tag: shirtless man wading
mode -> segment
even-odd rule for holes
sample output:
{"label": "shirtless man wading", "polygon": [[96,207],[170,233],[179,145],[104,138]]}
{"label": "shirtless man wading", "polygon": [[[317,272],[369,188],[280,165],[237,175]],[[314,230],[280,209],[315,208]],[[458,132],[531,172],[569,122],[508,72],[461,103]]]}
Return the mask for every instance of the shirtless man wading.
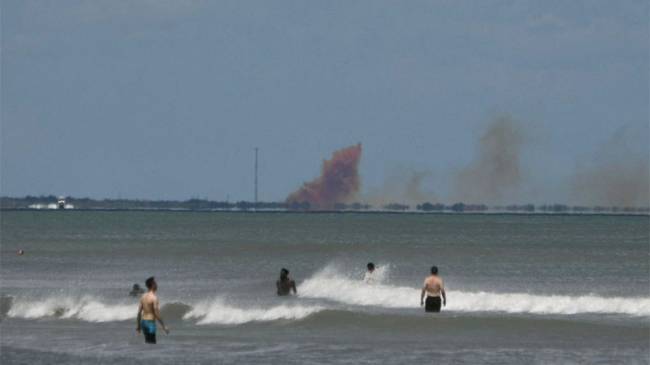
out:
{"label": "shirtless man wading", "polygon": [[149,277],[145,283],[148,291],[141,296],[137,317],[137,327],[136,331],[140,333],[141,329],[145,338],[145,342],[149,344],[156,344],[156,321],[157,319],[160,323],[163,329],[168,335],[169,331],[164,324],[160,314],[159,301],[156,295],[157,287],[154,277]]}
{"label": "shirtless man wading", "polygon": [[[425,279],[421,293],[421,306],[425,304],[425,312],[440,312],[441,308],[441,296],[442,298],[442,305],[446,306],[446,296],[443,281],[438,275],[438,268],[435,266],[431,266],[431,275]],[[426,306],[424,301],[425,293],[426,295]]]}

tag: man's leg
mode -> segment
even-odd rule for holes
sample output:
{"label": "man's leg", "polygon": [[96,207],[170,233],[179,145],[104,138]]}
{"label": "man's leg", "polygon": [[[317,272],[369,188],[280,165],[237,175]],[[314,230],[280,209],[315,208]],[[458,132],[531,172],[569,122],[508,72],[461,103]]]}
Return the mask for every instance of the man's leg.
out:
{"label": "man's leg", "polygon": [[152,344],[156,344],[156,328],[155,324],[150,321],[145,321],[143,320],[141,324],[142,329],[145,339],[145,343]]}

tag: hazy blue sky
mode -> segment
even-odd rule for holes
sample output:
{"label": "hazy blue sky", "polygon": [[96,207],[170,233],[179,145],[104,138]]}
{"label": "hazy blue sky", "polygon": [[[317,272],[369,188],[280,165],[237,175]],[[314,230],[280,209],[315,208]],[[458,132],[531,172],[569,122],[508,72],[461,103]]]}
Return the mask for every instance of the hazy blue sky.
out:
{"label": "hazy blue sky", "polygon": [[253,147],[260,147],[260,199],[281,201],[304,181],[318,175],[321,161],[336,149],[360,142],[364,145],[361,169],[364,192],[377,188],[396,171],[412,170],[428,173],[423,187],[446,201],[453,187],[451,176],[475,159],[477,141],[494,118],[507,113],[520,123],[523,133],[522,162],[531,201],[567,199],[573,169],[593,158],[619,132],[631,137],[624,142],[630,153],[647,161],[649,110],[649,10],[647,1],[254,1],[44,1],[2,0],[2,102],[1,195],[64,194],[76,196],[185,199],[194,196],[230,200],[253,199]]}

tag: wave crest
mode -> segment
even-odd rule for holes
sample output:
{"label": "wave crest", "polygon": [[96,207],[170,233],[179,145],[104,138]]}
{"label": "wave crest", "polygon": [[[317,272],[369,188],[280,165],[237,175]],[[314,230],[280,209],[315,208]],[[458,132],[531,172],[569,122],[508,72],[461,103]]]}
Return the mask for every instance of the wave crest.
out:
{"label": "wave crest", "polygon": [[[221,298],[200,300],[189,304],[181,302],[168,302],[160,308],[164,319],[195,320],[197,324],[237,325],[252,322],[266,322],[280,320],[300,320],[327,309],[338,310],[344,304],[344,311],[363,312],[365,307],[396,309],[404,308],[419,309],[420,288],[388,285],[389,266],[380,267],[374,284],[368,284],[362,281],[360,275],[345,275],[344,271],[330,265],[298,285],[299,298],[279,304],[272,304],[267,307],[243,306],[233,303],[227,303]],[[571,315],[580,314],[617,314],[629,316],[650,316],[650,297],[607,297],[595,295],[546,295],[522,293],[510,293],[450,291],[448,295],[448,304],[444,311],[467,313],[494,313]],[[0,321],[7,317],[28,319],[49,318],[75,319],[90,322],[107,322],[133,320],[137,314],[137,301],[133,299],[116,302],[111,302],[91,296],[75,296],[35,298],[0,296]],[[300,297],[312,300],[301,302]]]}
{"label": "wave crest", "polygon": [[[637,316],[650,316],[650,298],[636,297],[605,297],[594,295],[571,296],[563,295],[536,295],[524,293],[506,293],[451,291],[448,295],[448,304],[445,309],[449,311],[468,312],[494,312],[517,313],[546,314],[580,314],[584,313],[623,314]],[[382,284],[369,285],[358,279],[351,279],[343,275],[332,267],[327,267],[303,282],[299,287],[299,292],[302,297],[317,299],[323,299],[351,305],[391,308],[410,308],[419,307],[420,288],[397,286]]]}
{"label": "wave crest", "polygon": [[40,300],[25,300],[15,299],[7,313],[8,317],[30,319],[52,317],[78,319],[90,322],[99,322],[122,321],[136,318],[137,305],[121,303],[115,304],[107,304],[96,298],[89,296],[85,296],[80,298],[74,298],[70,297],[60,298],[53,297]]}
{"label": "wave crest", "polygon": [[185,319],[198,319],[197,324],[201,325],[212,324],[233,325],[251,322],[260,322],[280,320],[299,320],[324,309],[323,307],[317,306],[287,305],[284,304],[267,308],[240,308],[228,305],[221,299],[218,298],[211,301],[205,301],[198,303],[187,313],[182,317]]}

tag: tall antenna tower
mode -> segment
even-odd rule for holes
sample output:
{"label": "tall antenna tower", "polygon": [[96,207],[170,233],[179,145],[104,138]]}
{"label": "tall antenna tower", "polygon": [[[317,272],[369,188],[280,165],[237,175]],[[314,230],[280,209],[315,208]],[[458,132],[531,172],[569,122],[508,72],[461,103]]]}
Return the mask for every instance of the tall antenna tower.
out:
{"label": "tall antenna tower", "polygon": [[257,208],[258,198],[258,149],[256,146],[255,150],[255,154],[254,173],[254,197],[255,209]]}

